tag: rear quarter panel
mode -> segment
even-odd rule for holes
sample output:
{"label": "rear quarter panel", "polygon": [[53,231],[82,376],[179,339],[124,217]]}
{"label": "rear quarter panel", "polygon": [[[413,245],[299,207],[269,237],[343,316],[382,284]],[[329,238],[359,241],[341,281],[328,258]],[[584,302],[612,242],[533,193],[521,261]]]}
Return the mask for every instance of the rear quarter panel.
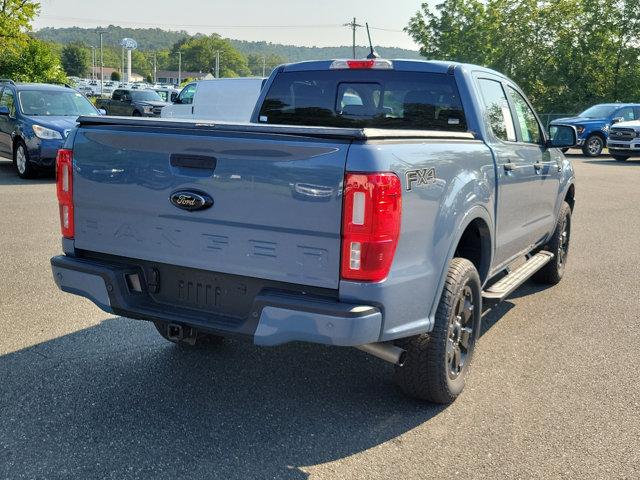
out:
{"label": "rear quarter panel", "polygon": [[[351,146],[347,163],[347,171],[390,171],[397,174],[403,186],[401,235],[389,277],[382,283],[364,283],[345,281],[340,282],[340,297],[343,301],[366,302],[380,306],[385,314],[381,340],[391,340],[431,330],[437,302],[442,290],[449,262],[453,255],[455,247],[467,224],[477,217],[483,218],[493,233],[492,219],[495,206],[495,168],[492,154],[483,142],[474,140],[450,141],[423,141],[403,142],[360,143]],[[427,184],[415,185],[408,190],[407,171],[435,168],[435,178]]]}

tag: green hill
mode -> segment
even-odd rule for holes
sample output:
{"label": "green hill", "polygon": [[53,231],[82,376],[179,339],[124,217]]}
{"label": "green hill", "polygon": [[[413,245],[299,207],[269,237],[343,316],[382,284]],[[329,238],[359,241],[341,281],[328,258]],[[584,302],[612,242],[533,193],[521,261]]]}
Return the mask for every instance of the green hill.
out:
{"label": "green hill", "polygon": [[[290,62],[336,58],[347,58],[351,56],[351,46],[325,47],[308,47],[229,39],[233,46],[246,55],[252,54],[259,55],[277,55]],[[112,25],[102,29],[105,33],[103,37],[104,46],[118,46],[122,38],[128,37],[136,40],[140,50],[168,50],[177,42],[190,36],[186,31],[171,31],[154,28],[127,28]],[[96,28],[82,28],[78,27],[60,28],[47,27],[37,31],[34,35],[43,40],[63,44],[79,42],[89,45],[97,45],[99,41]],[[422,58],[417,51],[390,47],[379,46],[375,48],[381,56],[388,58]],[[369,51],[364,47],[357,47],[357,57],[364,57]]]}
{"label": "green hill", "polygon": [[[157,28],[138,29],[134,28],[127,28],[111,25],[108,27],[100,29],[106,33],[103,36],[103,42],[105,46],[120,46],[120,41],[124,38],[132,38],[136,40],[140,49],[145,50],[158,50],[169,49],[177,42],[190,36],[187,32],[168,31]],[[99,44],[98,28],[82,28],[78,27],[58,28],[47,27],[36,31],[34,35],[41,40],[58,43],[65,45],[71,43],[83,43],[90,46]]]}

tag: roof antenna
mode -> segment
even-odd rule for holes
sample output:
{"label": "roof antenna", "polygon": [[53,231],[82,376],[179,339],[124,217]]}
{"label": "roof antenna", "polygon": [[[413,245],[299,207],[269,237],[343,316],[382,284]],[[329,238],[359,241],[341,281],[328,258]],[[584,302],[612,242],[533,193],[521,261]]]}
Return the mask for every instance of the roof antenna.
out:
{"label": "roof antenna", "polygon": [[366,58],[369,59],[375,59],[380,57],[379,55],[374,49],[372,42],[369,28],[368,23],[365,23],[369,42],[370,49],[370,53],[368,54]]}

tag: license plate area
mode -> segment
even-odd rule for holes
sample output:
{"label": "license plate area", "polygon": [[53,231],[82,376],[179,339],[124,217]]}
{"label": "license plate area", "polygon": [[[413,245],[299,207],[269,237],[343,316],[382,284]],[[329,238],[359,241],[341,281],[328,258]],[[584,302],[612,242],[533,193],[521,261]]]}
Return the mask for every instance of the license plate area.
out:
{"label": "license plate area", "polygon": [[[197,269],[86,251],[77,251],[80,257],[115,264],[128,273],[142,273],[142,292],[138,293],[129,291],[128,303],[143,303],[147,307],[169,311],[182,310],[203,312],[219,318],[226,318],[234,323],[239,323],[248,318],[251,313],[255,298],[260,294],[274,292],[308,295],[333,300],[339,299],[337,290],[301,285]],[[122,284],[127,284],[123,273]]]}
{"label": "license plate area", "polygon": [[159,287],[157,293],[149,293],[152,299],[158,303],[189,308],[237,318],[246,318],[252,306],[253,300],[260,292],[264,286],[261,280],[232,275],[161,264],[148,264],[144,263],[145,278],[152,278],[153,270],[157,272]]}

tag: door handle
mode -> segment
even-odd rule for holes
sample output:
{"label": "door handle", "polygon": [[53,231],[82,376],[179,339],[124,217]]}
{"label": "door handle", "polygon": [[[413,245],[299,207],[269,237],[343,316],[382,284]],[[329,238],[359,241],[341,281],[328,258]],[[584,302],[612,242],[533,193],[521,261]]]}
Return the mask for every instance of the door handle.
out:
{"label": "door handle", "polygon": [[506,172],[510,172],[515,170],[517,167],[517,165],[516,164],[512,162],[508,162],[508,163],[503,164],[504,169]]}

